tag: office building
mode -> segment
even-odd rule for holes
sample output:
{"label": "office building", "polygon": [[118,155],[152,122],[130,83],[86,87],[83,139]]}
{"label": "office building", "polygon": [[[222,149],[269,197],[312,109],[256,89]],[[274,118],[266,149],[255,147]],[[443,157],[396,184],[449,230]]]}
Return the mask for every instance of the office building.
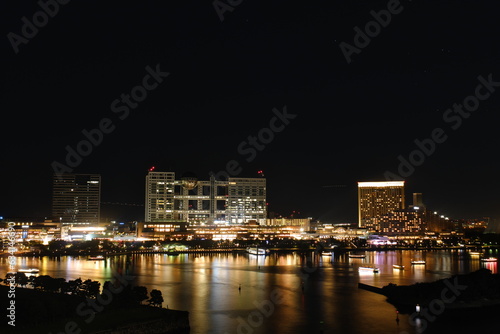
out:
{"label": "office building", "polygon": [[53,181],[52,212],[53,219],[63,225],[87,225],[98,224],[100,221],[100,207],[101,185],[101,177],[97,174],[63,174],[61,175],[54,175]]}
{"label": "office building", "polygon": [[174,219],[174,193],[175,173],[171,172],[154,172],[150,171],[146,177],[145,216],[145,221],[149,222],[160,221],[166,221]]}
{"label": "office building", "polygon": [[371,219],[387,214],[395,210],[405,209],[404,181],[385,181],[383,182],[358,182],[358,226],[363,229]]}
{"label": "office building", "polygon": [[238,223],[255,222],[265,226],[267,215],[266,194],[266,179],[262,178],[229,178],[228,183],[228,199],[226,213],[227,221],[231,223]]}
{"label": "office building", "polygon": [[149,171],[146,177],[145,222],[186,222],[190,225],[213,224],[235,224],[253,221],[264,225],[267,217],[266,194],[266,178],[228,178],[228,180],[216,180],[213,175],[207,180],[198,180],[193,174],[184,173],[180,179],[176,179],[174,172],[163,172]]}

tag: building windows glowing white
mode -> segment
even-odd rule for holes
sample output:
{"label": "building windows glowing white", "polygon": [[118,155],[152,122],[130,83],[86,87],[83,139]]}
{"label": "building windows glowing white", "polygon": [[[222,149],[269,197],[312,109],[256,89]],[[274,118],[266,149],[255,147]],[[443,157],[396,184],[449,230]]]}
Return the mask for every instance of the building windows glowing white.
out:
{"label": "building windows glowing white", "polygon": [[267,217],[266,192],[266,178],[230,178],[226,181],[218,181],[213,175],[209,180],[203,181],[199,180],[193,175],[184,174],[180,180],[175,180],[175,172],[160,172],[150,171],[146,177],[146,193],[145,222],[156,222],[183,221],[193,225],[224,223],[243,223],[253,221],[264,225]]}
{"label": "building windows glowing white", "polygon": [[100,207],[101,177],[97,174],[64,174],[60,175],[54,175],[53,182],[52,213],[54,219],[64,225],[85,225],[98,224],[100,221]]}
{"label": "building windows glowing white", "polygon": [[359,227],[363,228],[374,218],[379,217],[392,212],[395,210],[400,210],[405,208],[404,181],[387,181],[383,182],[358,182],[358,223]]}

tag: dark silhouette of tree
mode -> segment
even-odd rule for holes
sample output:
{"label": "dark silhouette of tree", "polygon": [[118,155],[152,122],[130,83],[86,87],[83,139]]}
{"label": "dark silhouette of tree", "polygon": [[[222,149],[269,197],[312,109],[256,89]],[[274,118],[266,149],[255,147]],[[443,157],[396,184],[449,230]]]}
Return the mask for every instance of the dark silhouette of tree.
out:
{"label": "dark silhouette of tree", "polygon": [[15,280],[15,274],[13,273],[7,273],[5,279],[3,281],[5,285],[9,285],[10,283],[9,279],[11,279],[11,277],[14,277]]}
{"label": "dark silhouette of tree", "polygon": [[24,287],[28,284],[28,278],[25,273],[21,272],[17,272],[15,275],[15,281],[17,286]]}
{"label": "dark silhouette of tree", "polygon": [[85,296],[89,298],[97,298],[97,297],[100,293],[100,282],[96,281],[93,281],[89,279],[88,279],[84,282],[83,283],[83,289],[85,292]]}
{"label": "dark silhouette of tree", "polygon": [[35,277],[33,280],[33,286],[35,290],[46,290],[46,286],[48,285],[48,280],[52,278],[48,275],[42,275]]}
{"label": "dark silhouette of tree", "polygon": [[134,300],[137,304],[142,304],[143,301],[147,299],[148,299],[148,292],[146,287],[142,286],[134,286],[132,289],[132,293]]}
{"label": "dark silhouette of tree", "polygon": [[111,291],[112,283],[111,281],[105,281],[103,285],[103,291],[106,290]]}
{"label": "dark silhouette of tree", "polygon": [[161,307],[162,304],[164,300],[162,296],[161,290],[153,289],[150,293],[151,298],[148,300],[149,304],[149,305],[154,306]]}
{"label": "dark silhouette of tree", "polygon": [[81,288],[82,281],[79,277],[78,279],[68,281],[68,285],[65,288],[65,289],[69,294],[78,295]]}

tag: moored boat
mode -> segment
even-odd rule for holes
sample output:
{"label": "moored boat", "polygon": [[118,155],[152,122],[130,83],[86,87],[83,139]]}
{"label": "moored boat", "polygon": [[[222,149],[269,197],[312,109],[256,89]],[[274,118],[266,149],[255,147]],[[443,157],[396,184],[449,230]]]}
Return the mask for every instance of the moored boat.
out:
{"label": "moored boat", "polygon": [[348,254],[349,258],[364,258],[367,256],[364,254],[349,254],[349,256]]}
{"label": "moored boat", "polygon": [[393,268],[395,269],[404,270],[405,268],[405,266],[400,264],[393,264]]}
{"label": "moored boat", "polygon": [[18,272],[27,273],[32,273],[32,274],[40,272],[39,271],[39,269],[35,268],[27,268],[23,269],[18,269]]}
{"label": "moored boat", "polygon": [[370,267],[362,266],[364,267],[360,267],[357,269],[361,272],[368,271],[374,272],[372,273],[377,273],[379,272],[379,268],[375,267]]}
{"label": "moored boat", "polygon": [[247,247],[246,250],[249,253],[255,255],[266,255],[268,252],[269,251],[263,248],[255,247]]}

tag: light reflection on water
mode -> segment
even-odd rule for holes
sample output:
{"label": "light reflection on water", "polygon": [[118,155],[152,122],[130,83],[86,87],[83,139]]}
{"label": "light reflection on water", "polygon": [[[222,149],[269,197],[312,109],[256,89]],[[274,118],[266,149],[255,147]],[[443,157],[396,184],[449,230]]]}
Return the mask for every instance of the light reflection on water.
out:
{"label": "light reflection on water", "polygon": [[[456,250],[452,251],[381,251],[367,252],[364,259],[353,259],[344,254],[335,254],[328,256],[289,254],[273,254],[266,256],[258,256],[247,254],[184,254],[173,256],[163,254],[119,256],[102,261],[89,261],[82,257],[40,258],[18,258],[17,266],[21,268],[36,267],[40,269],[40,273],[69,280],[77,278],[98,280],[102,283],[110,279],[114,270],[134,280],[134,284],[162,291],[165,300],[164,307],[190,311],[191,333],[318,333],[322,330],[326,333],[416,333],[414,327],[410,326],[406,315],[399,315],[400,322],[398,326],[394,307],[385,301],[385,297],[357,288],[358,282],[381,287],[390,283],[401,285],[438,280],[454,274],[471,272],[480,268],[488,268],[494,273],[498,273],[498,263],[482,263],[479,256]],[[380,273],[358,272],[358,266],[374,266],[380,268]],[[426,259],[426,265],[411,265],[411,259]],[[7,266],[6,259],[0,259],[0,265],[5,274]],[[406,270],[395,270],[392,264],[403,264]],[[484,256],[499,256],[494,252],[487,252]]]}

